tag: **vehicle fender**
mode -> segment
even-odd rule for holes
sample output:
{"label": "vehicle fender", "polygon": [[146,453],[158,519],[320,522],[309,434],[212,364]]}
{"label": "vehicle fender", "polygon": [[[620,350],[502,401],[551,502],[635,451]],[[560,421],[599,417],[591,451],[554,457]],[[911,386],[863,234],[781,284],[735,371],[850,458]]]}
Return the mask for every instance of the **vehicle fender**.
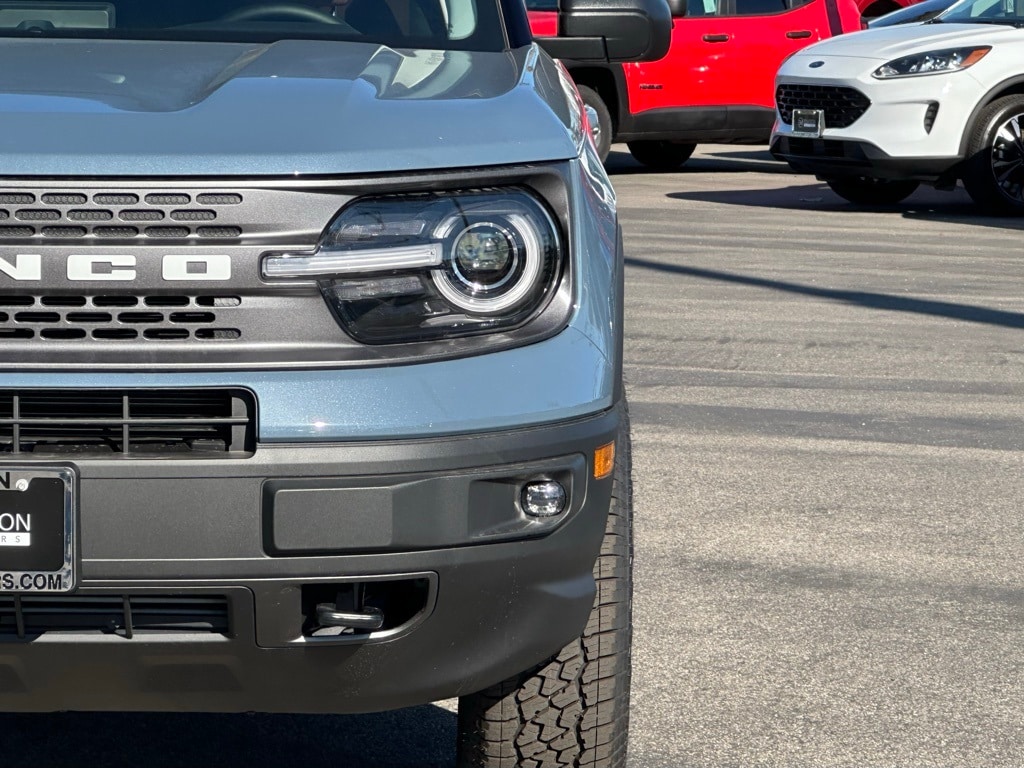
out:
{"label": "vehicle fender", "polygon": [[[577,85],[590,86],[602,95],[608,87],[609,81],[614,91],[615,102],[607,105],[613,117],[613,128],[616,134],[620,132],[623,125],[629,122],[631,115],[629,108],[629,98],[626,79],[622,64],[612,63],[604,65],[563,60],[563,63]],[[595,87],[599,81],[601,86]]]}
{"label": "vehicle fender", "polygon": [[1007,78],[995,85],[977,102],[965,124],[965,128],[960,140],[959,157],[966,157],[967,147],[970,132],[975,123],[980,112],[999,96],[1015,93],[1024,93],[1024,73]]}

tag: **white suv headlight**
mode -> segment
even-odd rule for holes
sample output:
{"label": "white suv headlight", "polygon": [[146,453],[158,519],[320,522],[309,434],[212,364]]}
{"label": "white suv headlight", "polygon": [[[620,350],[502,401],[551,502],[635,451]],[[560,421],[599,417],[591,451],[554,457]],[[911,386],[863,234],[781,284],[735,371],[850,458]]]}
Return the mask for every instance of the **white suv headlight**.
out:
{"label": "white suv headlight", "polygon": [[960,71],[969,67],[981,59],[991,50],[990,46],[971,47],[931,51],[904,57],[887,62],[873,72],[873,77],[880,79],[900,78]]}

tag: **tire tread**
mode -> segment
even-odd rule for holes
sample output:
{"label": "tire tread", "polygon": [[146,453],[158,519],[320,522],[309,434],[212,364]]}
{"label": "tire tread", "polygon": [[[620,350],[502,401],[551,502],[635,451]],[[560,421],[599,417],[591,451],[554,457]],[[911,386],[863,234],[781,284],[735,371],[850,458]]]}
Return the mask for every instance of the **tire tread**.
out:
{"label": "tire tread", "polygon": [[592,611],[581,637],[567,644],[553,659],[529,672],[460,699],[458,768],[625,768],[628,737],[632,593],[632,487],[628,413],[621,429],[612,486],[612,498],[601,550],[593,568],[597,587]]}

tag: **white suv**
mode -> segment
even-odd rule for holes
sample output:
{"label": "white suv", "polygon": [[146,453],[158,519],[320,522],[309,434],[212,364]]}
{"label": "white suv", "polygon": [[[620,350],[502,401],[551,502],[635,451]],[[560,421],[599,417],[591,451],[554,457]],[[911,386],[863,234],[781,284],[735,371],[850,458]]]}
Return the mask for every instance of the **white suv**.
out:
{"label": "white suv", "polygon": [[817,174],[839,195],[855,203],[882,205],[903,201],[921,182],[952,190],[959,178],[975,202],[990,213],[1024,213],[1024,0],[963,0],[927,23],[868,30],[831,39],[809,47],[787,60],[778,71],[776,86],[777,118],[771,145],[773,156],[788,161],[794,169]]}

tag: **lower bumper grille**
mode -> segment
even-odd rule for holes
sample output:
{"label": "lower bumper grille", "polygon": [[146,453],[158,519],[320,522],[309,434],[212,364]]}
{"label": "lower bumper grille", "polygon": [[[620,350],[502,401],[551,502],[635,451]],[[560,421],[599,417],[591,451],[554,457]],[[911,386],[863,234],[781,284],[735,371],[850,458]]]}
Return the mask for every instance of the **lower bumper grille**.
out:
{"label": "lower bumper grille", "polygon": [[870,162],[862,145],[856,142],[828,139],[811,139],[787,136],[779,136],[772,146],[772,153],[794,162],[798,162],[803,159],[821,161],[828,161],[843,165],[869,166]]}
{"label": "lower bumper grille", "polygon": [[847,128],[864,114],[871,104],[870,100],[857,89],[847,87],[800,84],[780,84],[776,92],[776,100],[782,121],[788,125],[792,123],[792,113],[794,109],[813,109],[824,111],[825,128]]}
{"label": "lower bumper grille", "polygon": [[208,389],[182,390],[41,390],[0,390],[0,454],[63,454],[84,455],[134,454],[159,456],[201,453],[212,458],[241,458],[251,454],[255,447],[255,400],[249,391]]}
{"label": "lower bumper grille", "polygon": [[18,596],[0,597],[0,638],[31,639],[50,632],[89,632],[119,635],[130,639],[137,635],[197,633],[227,635],[230,630],[228,599],[221,596],[188,597],[151,595],[125,595],[95,596],[75,595],[71,596]]}

